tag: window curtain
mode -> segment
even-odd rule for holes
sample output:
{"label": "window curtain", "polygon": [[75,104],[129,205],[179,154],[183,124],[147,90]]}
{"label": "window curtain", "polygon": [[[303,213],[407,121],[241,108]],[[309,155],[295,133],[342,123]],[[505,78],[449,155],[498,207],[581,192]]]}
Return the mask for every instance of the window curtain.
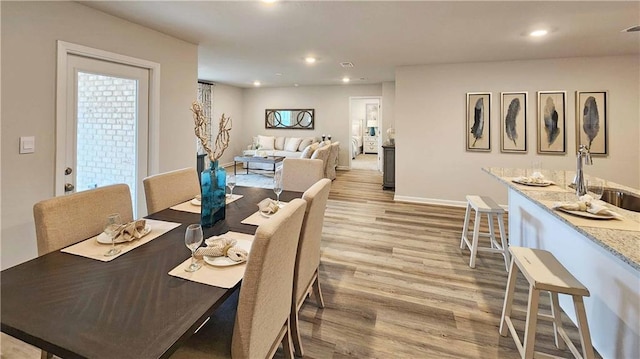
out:
{"label": "window curtain", "polygon": [[[211,116],[213,108],[213,102],[214,84],[202,82],[198,82],[198,89],[197,98],[198,102],[202,105],[203,111],[206,119],[207,125],[207,131],[206,135],[209,142],[211,144],[213,136],[212,129],[212,120]],[[199,140],[196,138],[196,144],[197,154],[199,155],[206,154]]]}

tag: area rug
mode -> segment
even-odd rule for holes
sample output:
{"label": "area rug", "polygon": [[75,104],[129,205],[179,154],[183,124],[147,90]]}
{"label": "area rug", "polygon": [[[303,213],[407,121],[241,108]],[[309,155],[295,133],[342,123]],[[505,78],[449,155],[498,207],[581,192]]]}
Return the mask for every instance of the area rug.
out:
{"label": "area rug", "polygon": [[357,169],[376,170],[378,169],[378,165],[377,161],[378,159],[376,154],[359,154],[356,158],[352,160],[351,165],[351,169]]}

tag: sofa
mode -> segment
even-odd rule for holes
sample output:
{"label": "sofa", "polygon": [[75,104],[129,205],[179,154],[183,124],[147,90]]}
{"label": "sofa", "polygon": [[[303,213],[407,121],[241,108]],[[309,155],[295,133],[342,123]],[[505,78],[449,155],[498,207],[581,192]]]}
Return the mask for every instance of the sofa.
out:
{"label": "sofa", "polygon": [[[339,142],[331,142],[330,140],[319,142],[313,137],[300,138],[296,137],[286,137],[264,136],[261,135],[254,137],[253,142],[243,154],[248,155],[273,156],[282,156],[286,158],[300,158],[319,159],[323,161],[324,165],[324,178],[335,179],[335,169],[337,165],[339,150]],[[248,164],[250,169],[257,169],[272,170],[272,165],[252,162],[243,164],[245,169]]]}

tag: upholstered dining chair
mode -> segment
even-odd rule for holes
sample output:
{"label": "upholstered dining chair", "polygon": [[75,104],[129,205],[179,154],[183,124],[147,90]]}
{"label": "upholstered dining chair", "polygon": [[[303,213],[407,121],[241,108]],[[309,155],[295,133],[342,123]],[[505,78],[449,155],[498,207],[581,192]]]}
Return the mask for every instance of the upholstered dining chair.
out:
{"label": "upholstered dining chair", "polygon": [[[243,359],[264,358],[272,358],[282,342],[285,358],[293,358],[289,318],[291,306],[293,277],[298,241],[307,203],[301,199],[294,199],[281,209],[264,224],[259,226],[256,231],[239,293],[234,324],[233,317],[234,302],[232,297],[228,298],[203,327],[183,344],[171,357],[172,359],[225,358]],[[230,341],[227,335],[232,332]]]}
{"label": "upholstered dining chair", "polygon": [[323,178],[324,169],[324,165],[322,161],[318,159],[294,158],[285,158],[283,161],[282,173],[283,183],[283,189],[291,191],[304,192],[315,183],[319,180]]}
{"label": "upholstered dining chair", "polygon": [[119,213],[123,221],[128,222],[133,221],[132,202],[129,187],[125,184],[116,184],[44,200],[35,204],[33,208],[38,252],[39,256],[52,252],[96,235],[102,232],[108,215],[114,213]]}
{"label": "upholstered dining chair", "polygon": [[154,213],[194,198],[196,195],[200,194],[200,186],[197,171],[193,168],[185,168],[146,177],[143,182],[148,215]]}
{"label": "upholstered dining chair", "polygon": [[293,294],[290,319],[293,343],[296,356],[303,356],[303,352],[298,322],[298,313],[311,289],[313,290],[318,307],[324,308],[324,303],[320,286],[318,274],[320,259],[320,246],[325,212],[330,190],[331,180],[323,178],[310,187],[301,197],[306,201],[306,208],[298,245],[294,274]]}

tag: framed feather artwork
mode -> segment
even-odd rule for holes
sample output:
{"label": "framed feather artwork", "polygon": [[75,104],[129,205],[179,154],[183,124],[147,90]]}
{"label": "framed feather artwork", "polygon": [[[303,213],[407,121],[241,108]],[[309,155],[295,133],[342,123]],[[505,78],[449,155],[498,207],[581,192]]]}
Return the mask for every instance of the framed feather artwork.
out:
{"label": "framed feather artwork", "polygon": [[472,92],[466,94],[466,151],[474,151],[491,152],[490,132],[491,104],[491,93],[485,92]]}
{"label": "framed feather artwork", "polygon": [[607,91],[602,91],[588,92],[576,91],[576,148],[583,144],[589,147],[591,155],[597,155],[604,156],[608,155],[608,141],[607,130],[608,126],[607,119]]}
{"label": "framed feather artwork", "polygon": [[526,122],[527,124],[527,92],[501,92],[501,125],[500,148],[501,152],[526,153],[527,149]]}
{"label": "framed feather artwork", "polygon": [[561,155],[566,154],[566,91],[539,91],[537,94],[537,152],[540,154],[557,154]]}

